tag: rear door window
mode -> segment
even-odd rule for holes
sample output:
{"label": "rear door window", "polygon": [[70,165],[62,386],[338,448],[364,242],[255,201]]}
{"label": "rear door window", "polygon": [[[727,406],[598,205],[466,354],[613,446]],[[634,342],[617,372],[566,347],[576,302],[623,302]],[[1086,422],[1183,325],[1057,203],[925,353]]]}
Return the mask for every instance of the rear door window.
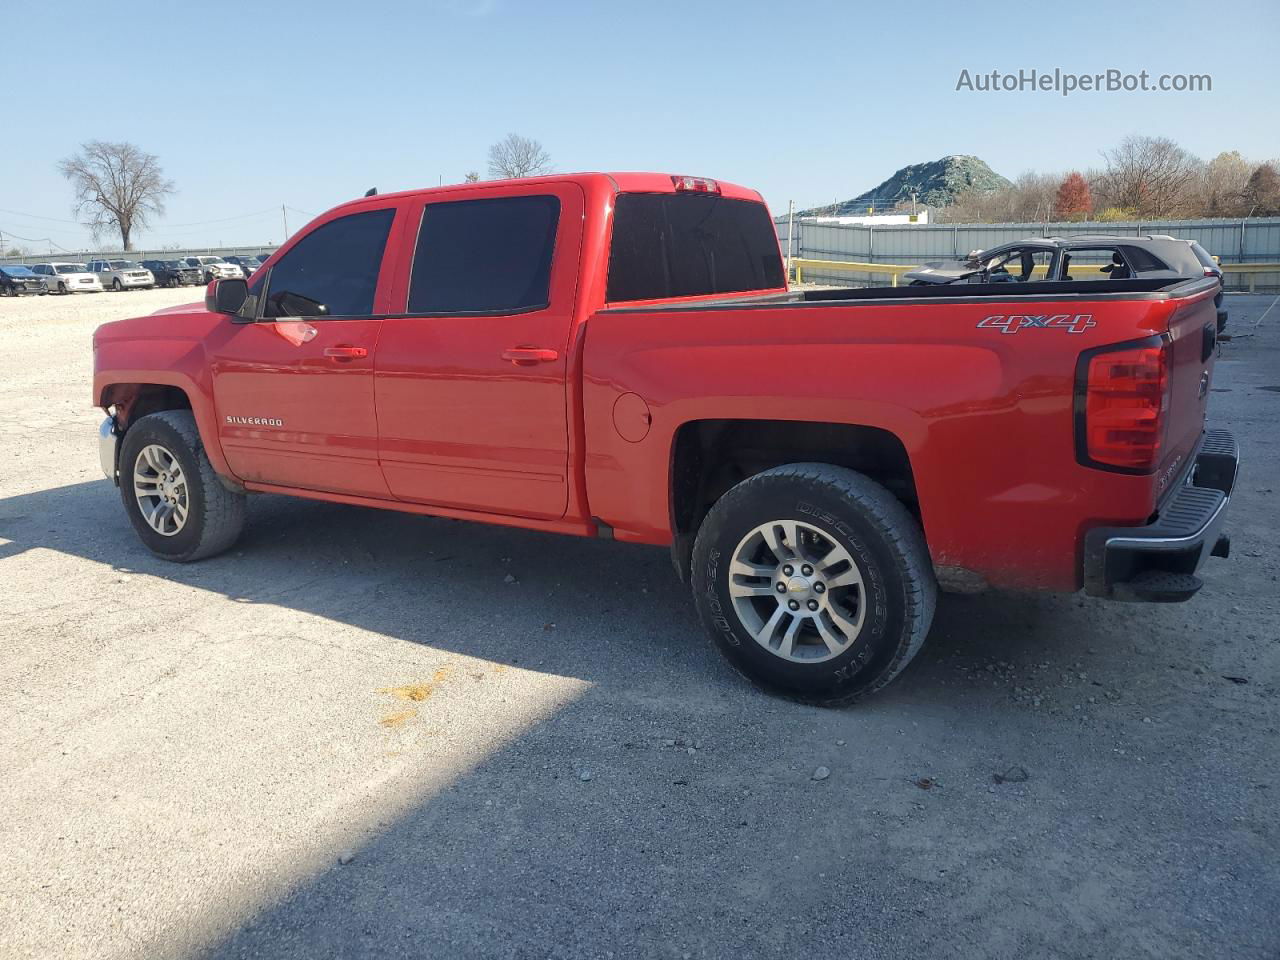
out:
{"label": "rear door window", "polygon": [[[1006,250],[986,263],[987,282],[995,282],[1012,280],[1022,282],[1046,279],[1053,255],[1051,250],[1030,247]],[[982,275],[977,275],[975,279],[980,280]]]}
{"label": "rear door window", "polygon": [[784,286],[783,266],[774,225],[762,203],[705,194],[633,194],[620,194],[616,199],[606,298],[611,302],[697,296],[776,288]]}
{"label": "rear door window", "polygon": [[348,215],[325,223],[307,234],[281,258],[265,281],[267,285],[263,316],[269,318],[296,316],[321,317],[367,317],[372,314],[379,273],[388,235],[396,211],[389,208]]}
{"label": "rear door window", "polygon": [[530,312],[548,307],[555,239],[560,215],[560,199],[549,195],[489,198],[429,204],[424,208],[416,246],[406,312],[427,315],[495,315]]}

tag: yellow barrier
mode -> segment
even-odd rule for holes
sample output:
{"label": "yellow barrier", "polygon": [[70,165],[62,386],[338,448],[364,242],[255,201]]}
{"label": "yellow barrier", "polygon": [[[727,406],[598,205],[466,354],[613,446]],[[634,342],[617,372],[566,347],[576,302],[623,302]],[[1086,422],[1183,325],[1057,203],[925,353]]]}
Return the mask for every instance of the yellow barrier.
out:
{"label": "yellow barrier", "polygon": [[[923,264],[896,264],[842,261],[831,261],[806,258],[792,258],[791,263],[794,270],[796,284],[803,283],[803,269],[838,272],[864,273],[891,276],[891,286],[898,287],[898,279],[902,274],[919,269]],[[1248,291],[1254,294],[1256,283],[1255,275],[1262,273],[1280,273],[1280,263],[1229,263],[1220,265],[1224,273],[1239,273],[1248,275]],[[1070,269],[1073,275],[1087,273],[1102,274],[1102,264],[1084,264],[1072,263]],[[1037,266],[1032,274],[1043,276],[1048,268],[1044,266]]]}
{"label": "yellow barrier", "polygon": [[1250,293],[1254,293],[1256,285],[1256,274],[1263,273],[1280,273],[1280,263],[1240,263],[1236,264],[1222,264],[1221,267],[1224,273],[1240,273],[1248,275],[1248,288]]}

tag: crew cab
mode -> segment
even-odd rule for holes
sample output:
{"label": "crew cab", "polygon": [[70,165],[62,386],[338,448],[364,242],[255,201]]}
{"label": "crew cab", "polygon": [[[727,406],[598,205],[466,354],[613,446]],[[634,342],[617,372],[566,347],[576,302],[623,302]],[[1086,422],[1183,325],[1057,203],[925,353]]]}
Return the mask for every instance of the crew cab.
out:
{"label": "crew cab", "polygon": [[238,538],[249,493],[272,493],[669,547],[710,637],[738,670],[762,686],[811,703],[844,704],[889,684],[923,644],[940,590],[999,588],[1076,591],[1119,600],[1184,601],[1201,588],[1200,565],[1229,548],[1222,531],[1239,455],[1230,434],[1203,429],[1215,354],[1214,279],[1134,279],[788,291],[772,219],[756,191],[706,178],[632,173],[560,175],[362,197],[320,216],[273,254],[251,280],[215,280],[204,301],[102,326],[94,334],[93,403],[108,412],[100,432],[100,458],[140,539],[159,556],[183,563],[217,554]]}

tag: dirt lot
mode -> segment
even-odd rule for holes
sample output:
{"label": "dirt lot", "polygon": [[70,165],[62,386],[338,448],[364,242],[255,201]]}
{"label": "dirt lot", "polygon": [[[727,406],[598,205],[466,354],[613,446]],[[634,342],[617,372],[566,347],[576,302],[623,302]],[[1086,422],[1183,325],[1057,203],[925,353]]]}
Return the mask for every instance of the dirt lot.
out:
{"label": "dirt lot", "polygon": [[190,290],[0,302],[0,399],[8,413],[0,443],[0,847],[0,955],[9,958],[436,956],[1274,958],[1280,953],[1280,833],[1277,821],[1280,700],[1280,306],[1254,327],[1272,297],[1231,297],[1233,333],[1218,367],[1210,419],[1237,432],[1246,458],[1232,511],[1233,559],[1211,562],[1203,594],[1189,605],[1112,606],[1076,597],[945,597],[926,650],[893,688],[854,710],[826,711],[779,702],[742,685],[706,645],[663,551],[276,498],[255,498],[246,535],[233,553],[189,567],[167,565],[144,552],[96,463],[98,412],[89,407],[90,333],[98,322],[193,299]]}

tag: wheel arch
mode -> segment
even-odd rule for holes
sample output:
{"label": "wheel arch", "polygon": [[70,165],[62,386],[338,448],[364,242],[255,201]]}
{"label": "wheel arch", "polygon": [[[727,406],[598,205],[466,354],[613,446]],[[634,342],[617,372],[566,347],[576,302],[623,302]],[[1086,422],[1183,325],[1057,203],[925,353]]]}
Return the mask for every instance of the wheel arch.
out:
{"label": "wheel arch", "polygon": [[685,422],[673,434],[669,475],[669,499],[672,560],[681,579],[688,582],[694,538],[703,519],[720,496],[745,479],[778,466],[799,462],[826,463],[855,470],[887,488],[920,523],[921,518],[915,480],[908,450],[899,435],[880,427],[836,422],[782,421],[755,419],[705,419]]}
{"label": "wheel arch", "polygon": [[203,448],[220,480],[233,489],[242,489],[240,482],[230,470],[221,451],[212,406],[197,387],[177,374],[172,372],[143,378],[99,379],[96,385],[95,404],[115,417],[118,432],[123,436],[140,417],[167,410],[190,410],[197,426]]}

